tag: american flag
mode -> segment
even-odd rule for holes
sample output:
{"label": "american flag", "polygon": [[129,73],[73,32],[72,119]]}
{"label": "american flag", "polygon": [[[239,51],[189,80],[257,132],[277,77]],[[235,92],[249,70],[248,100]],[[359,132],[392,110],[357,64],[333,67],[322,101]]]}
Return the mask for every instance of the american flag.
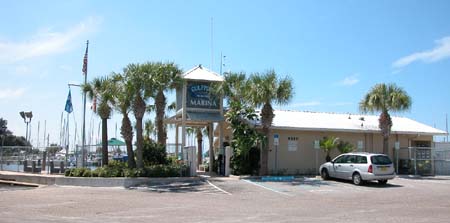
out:
{"label": "american flag", "polygon": [[87,40],[86,50],[83,61],[83,66],[82,71],[84,75],[87,75],[88,58],[88,48],[89,40]]}

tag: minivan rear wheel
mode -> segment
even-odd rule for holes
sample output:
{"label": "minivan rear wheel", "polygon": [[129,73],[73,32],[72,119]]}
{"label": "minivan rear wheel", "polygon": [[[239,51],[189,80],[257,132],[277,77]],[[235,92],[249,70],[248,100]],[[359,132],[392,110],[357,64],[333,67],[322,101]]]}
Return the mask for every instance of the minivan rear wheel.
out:
{"label": "minivan rear wheel", "polygon": [[323,169],[321,172],[321,176],[323,180],[328,180],[330,177],[329,178],[329,174],[327,170],[328,169]]}
{"label": "minivan rear wheel", "polygon": [[380,185],[384,185],[388,183],[386,182],[389,180],[378,180],[378,182]]}
{"label": "minivan rear wheel", "polygon": [[358,173],[354,173],[352,177],[352,180],[355,185],[362,185],[363,183],[363,181],[360,174]]}

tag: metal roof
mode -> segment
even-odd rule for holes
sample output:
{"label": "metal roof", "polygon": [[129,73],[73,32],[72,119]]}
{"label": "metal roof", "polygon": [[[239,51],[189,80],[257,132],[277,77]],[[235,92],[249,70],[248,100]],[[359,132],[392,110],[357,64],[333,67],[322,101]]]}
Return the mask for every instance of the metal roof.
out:
{"label": "metal roof", "polygon": [[[272,129],[286,129],[310,131],[328,131],[351,132],[380,132],[378,125],[379,116],[373,115],[351,114],[325,113],[321,112],[274,110],[275,117],[273,118]],[[396,134],[411,134],[434,135],[447,135],[446,132],[405,117],[399,117],[391,116],[393,124],[391,129],[391,133]]]}
{"label": "metal roof", "polygon": [[224,78],[218,74],[205,68],[201,65],[199,65],[182,74],[182,78],[184,79],[193,80],[198,80],[209,81],[220,82],[224,81]]}

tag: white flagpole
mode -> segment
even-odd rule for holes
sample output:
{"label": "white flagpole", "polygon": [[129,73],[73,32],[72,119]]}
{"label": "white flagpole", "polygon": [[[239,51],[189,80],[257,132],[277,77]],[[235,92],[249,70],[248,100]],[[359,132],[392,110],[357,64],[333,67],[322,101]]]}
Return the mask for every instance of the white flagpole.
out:
{"label": "white flagpole", "polygon": [[70,141],[70,136],[69,131],[70,133],[69,124],[69,114],[71,113],[67,112],[67,127],[66,125],[67,129],[67,141],[65,151],[66,151],[65,158],[65,165],[67,168],[68,160],[68,153]]}
{"label": "white flagpole", "polygon": [[[85,125],[86,107],[86,92],[84,92],[83,97],[83,115],[82,134],[82,166],[84,167],[86,166],[85,159],[86,154],[85,147]],[[87,65],[87,61],[84,61],[85,65],[84,63],[83,66],[86,66],[86,69],[84,75],[84,85],[88,84],[87,83]],[[89,40],[87,40],[86,45],[86,52],[85,57],[87,57],[88,51]]]}

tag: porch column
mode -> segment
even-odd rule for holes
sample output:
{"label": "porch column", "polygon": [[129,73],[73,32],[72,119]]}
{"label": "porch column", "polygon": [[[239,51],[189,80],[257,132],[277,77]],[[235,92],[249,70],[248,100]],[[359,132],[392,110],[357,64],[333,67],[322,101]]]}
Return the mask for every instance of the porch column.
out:
{"label": "porch column", "polygon": [[208,130],[209,146],[209,160],[210,158],[209,165],[209,174],[212,175],[213,173],[214,159],[213,142],[213,131],[214,131],[213,127],[213,123],[212,122],[208,124],[209,132]]}
{"label": "porch column", "polygon": [[178,148],[179,142],[179,128],[178,124],[175,124],[175,154],[176,160],[178,160],[178,156],[179,152]]}

